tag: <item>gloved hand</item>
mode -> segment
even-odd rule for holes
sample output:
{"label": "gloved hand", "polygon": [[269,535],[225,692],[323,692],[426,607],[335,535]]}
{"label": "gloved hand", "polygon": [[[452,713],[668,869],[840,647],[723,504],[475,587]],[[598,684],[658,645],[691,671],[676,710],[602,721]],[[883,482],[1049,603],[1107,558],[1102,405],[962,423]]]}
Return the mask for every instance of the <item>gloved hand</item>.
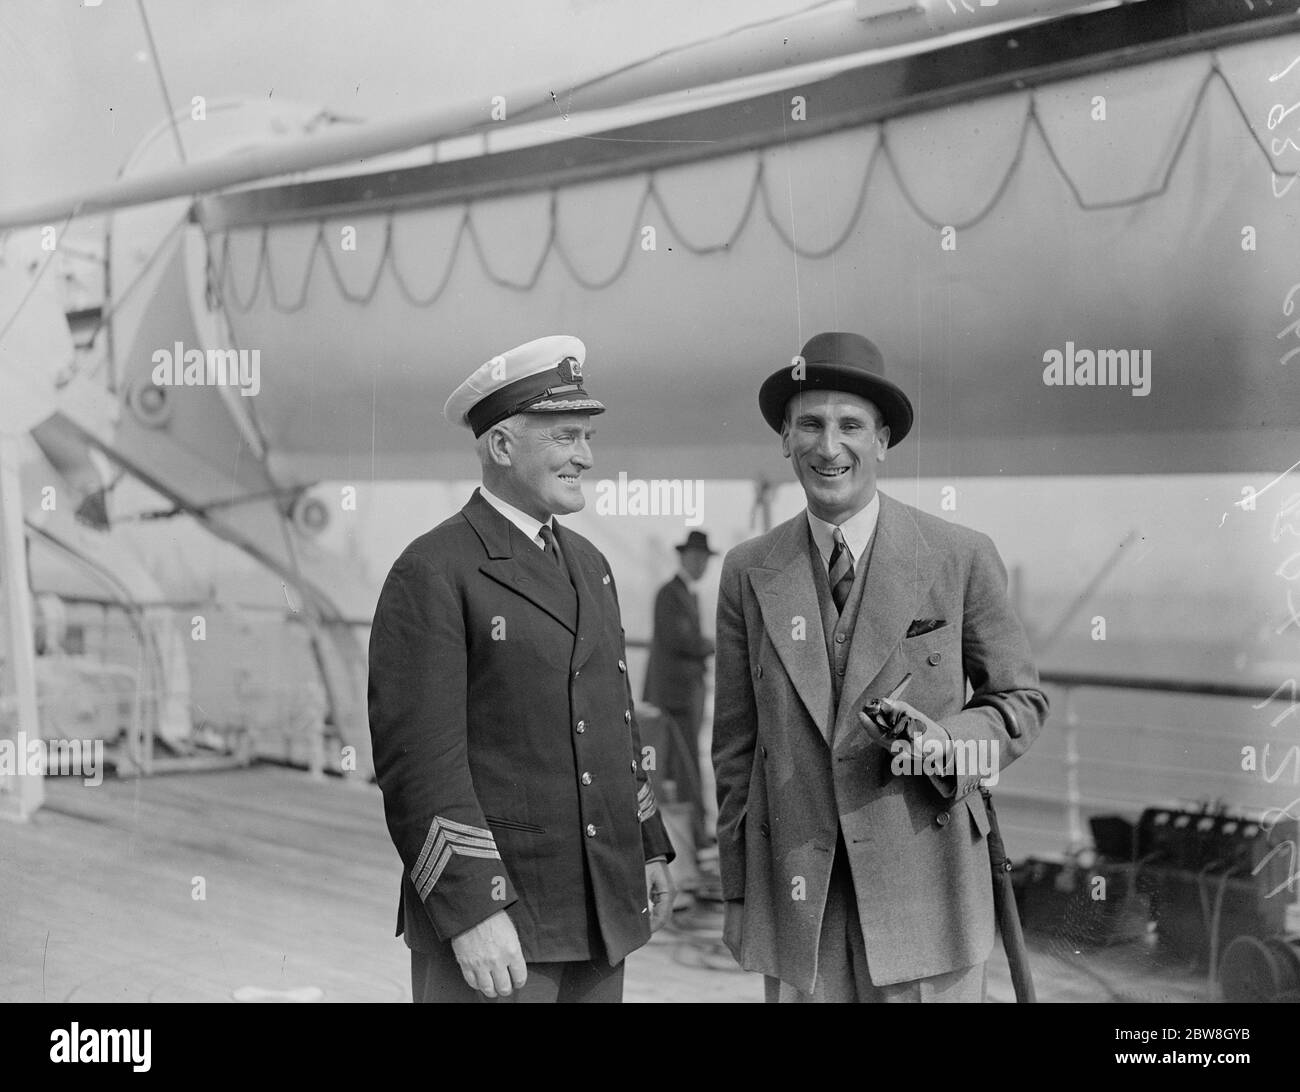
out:
{"label": "gloved hand", "polygon": [[859,723],[874,743],[893,754],[904,748],[923,758],[925,745],[931,740],[939,741],[946,748],[950,740],[948,733],[934,720],[906,702],[899,699],[882,698],[871,701],[858,713]]}

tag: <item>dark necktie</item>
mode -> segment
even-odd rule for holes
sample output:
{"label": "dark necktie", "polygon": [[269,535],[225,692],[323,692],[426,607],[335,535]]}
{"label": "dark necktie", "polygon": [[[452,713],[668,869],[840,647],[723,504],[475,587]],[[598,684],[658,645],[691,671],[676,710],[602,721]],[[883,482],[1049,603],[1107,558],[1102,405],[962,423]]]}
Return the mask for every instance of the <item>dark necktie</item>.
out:
{"label": "dark necktie", "polygon": [[562,570],[564,567],[559,550],[558,543],[549,524],[543,524],[538,533],[544,544],[544,551]]}
{"label": "dark necktie", "polygon": [[829,577],[832,597],[838,612],[842,611],[854,581],[854,573],[852,557],[840,528],[836,527],[833,533],[834,544],[829,563]]}

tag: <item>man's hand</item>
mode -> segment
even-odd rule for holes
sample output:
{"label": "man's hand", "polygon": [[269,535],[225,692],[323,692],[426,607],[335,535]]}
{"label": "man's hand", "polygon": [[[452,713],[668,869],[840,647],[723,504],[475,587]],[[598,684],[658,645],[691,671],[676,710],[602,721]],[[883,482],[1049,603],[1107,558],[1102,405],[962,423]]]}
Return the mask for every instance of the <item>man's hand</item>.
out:
{"label": "man's hand", "polygon": [[941,725],[906,702],[898,699],[879,699],[880,714],[874,719],[859,710],[858,721],[873,742],[894,754],[901,747],[922,759],[925,754],[924,748],[933,740],[941,743],[947,756],[951,738]]}
{"label": "man's hand", "polygon": [[516,929],[505,910],[501,910],[452,940],[451,946],[466,982],[489,998],[510,996],[514,989],[523,988],[527,979],[527,971]]}
{"label": "man's hand", "polygon": [[663,861],[654,861],[646,864],[645,869],[651,931],[656,932],[669,922],[672,915],[675,890],[667,864]]}
{"label": "man's hand", "polygon": [[728,900],[724,903],[724,923],[722,939],[725,946],[735,959],[740,963],[740,955],[742,935],[742,922],[744,910],[744,899]]}

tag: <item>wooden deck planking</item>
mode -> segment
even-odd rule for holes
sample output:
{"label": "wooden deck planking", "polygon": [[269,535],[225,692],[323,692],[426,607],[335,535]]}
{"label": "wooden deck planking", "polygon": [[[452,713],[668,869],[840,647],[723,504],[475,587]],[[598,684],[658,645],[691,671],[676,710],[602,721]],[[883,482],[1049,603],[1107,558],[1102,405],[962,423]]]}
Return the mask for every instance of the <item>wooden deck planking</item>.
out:
{"label": "wooden deck planking", "polygon": [[[272,990],[315,985],[331,1000],[400,1000],[410,995],[406,951],[392,936],[399,867],[382,822],[377,790],[334,782],[314,783],[299,773],[266,767],[232,773],[164,777],[87,789],[71,781],[50,782],[49,806],[27,826],[0,826],[0,868],[24,883],[0,889],[0,996],[13,1000],[171,997],[229,1000],[234,989],[250,985]],[[191,877],[207,881],[206,901],[191,899]],[[41,959],[48,930],[49,944],[42,984]]]}
{"label": "wooden deck planking", "polygon": [[[392,936],[400,865],[386,833],[378,789],[334,780],[314,782],[300,772],[261,765],[245,770],[115,781],[91,789],[70,778],[47,781],[47,805],[29,824],[0,824],[0,1001],[230,1001],[241,986],[273,991],[315,987],[326,1001],[409,1001],[409,961],[404,945]],[[629,959],[625,992],[628,1002],[762,1002],[762,979],[738,971],[715,945],[721,916],[704,911],[686,916]],[[1134,1000],[1194,1000],[1204,995],[1203,981],[1160,966],[1136,948],[1081,954],[1038,943],[1033,960],[1042,1000],[1101,1001],[1115,994]],[[1011,1001],[1009,978],[999,952],[990,965],[990,1001]],[[193,876],[205,877],[206,901],[191,899]]]}

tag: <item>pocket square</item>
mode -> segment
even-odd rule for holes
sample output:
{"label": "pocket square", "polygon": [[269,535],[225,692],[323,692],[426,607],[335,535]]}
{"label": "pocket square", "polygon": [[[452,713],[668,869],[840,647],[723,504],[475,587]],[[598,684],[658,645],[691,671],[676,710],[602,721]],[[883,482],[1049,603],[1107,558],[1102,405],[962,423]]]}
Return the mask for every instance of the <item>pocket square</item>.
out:
{"label": "pocket square", "polygon": [[946,624],[946,619],[916,619],[910,624],[906,634],[906,639],[925,634],[942,627]]}

